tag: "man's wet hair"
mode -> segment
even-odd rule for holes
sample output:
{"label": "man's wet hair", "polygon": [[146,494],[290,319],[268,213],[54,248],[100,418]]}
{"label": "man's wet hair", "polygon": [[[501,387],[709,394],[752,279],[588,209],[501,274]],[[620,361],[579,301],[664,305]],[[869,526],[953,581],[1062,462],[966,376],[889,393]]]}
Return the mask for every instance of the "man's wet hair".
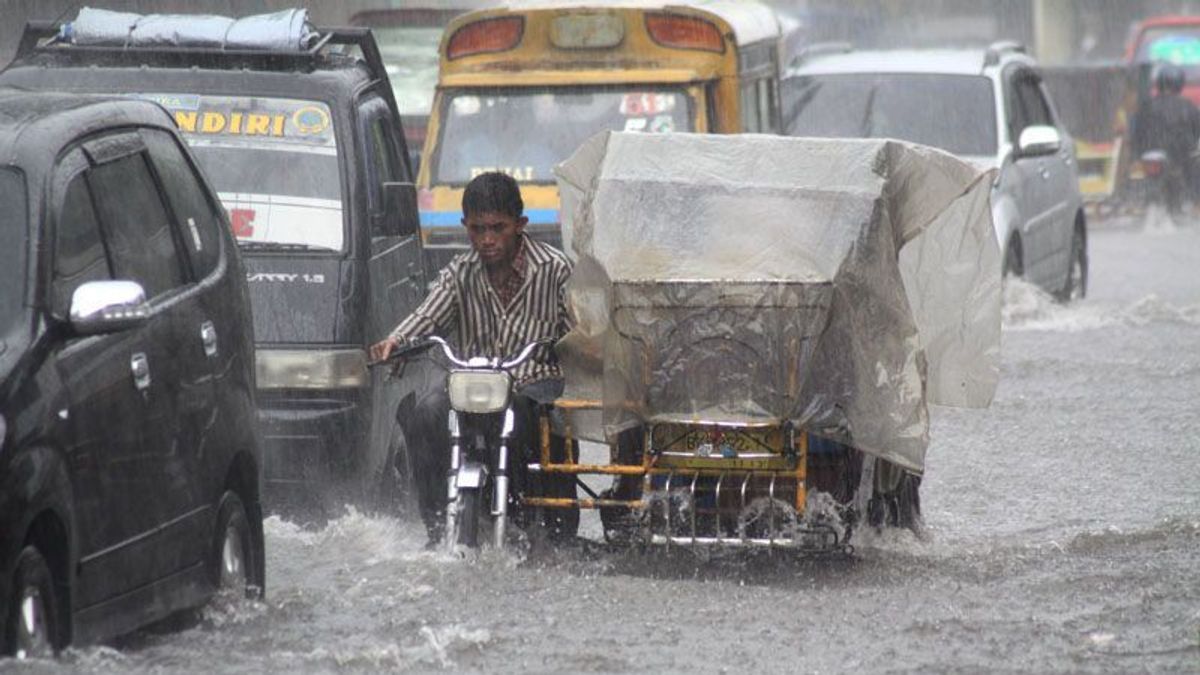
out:
{"label": "man's wet hair", "polygon": [[466,186],[462,199],[462,208],[464,216],[493,212],[519,218],[523,213],[523,203],[517,182],[510,175],[500,172],[487,172],[474,177]]}

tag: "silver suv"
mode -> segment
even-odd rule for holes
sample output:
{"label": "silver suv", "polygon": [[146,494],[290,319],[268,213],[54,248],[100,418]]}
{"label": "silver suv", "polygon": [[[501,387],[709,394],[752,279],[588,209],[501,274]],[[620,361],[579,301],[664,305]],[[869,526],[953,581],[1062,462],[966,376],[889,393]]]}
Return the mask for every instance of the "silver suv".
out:
{"label": "silver suv", "polygon": [[888,137],[935,146],[984,167],[997,169],[991,202],[997,239],[1005,255],[1004,273],[1022,276],[1065,301],[1084,297],[1088,285],[1087,228],[1078,183],[1073,142],[1058,117],[1034,62],[1017,43],[998,43],[984,50],[855,51],[844,45],[815,46],[795,59],[783,85],[784,126],[788,135],[828,137]]}

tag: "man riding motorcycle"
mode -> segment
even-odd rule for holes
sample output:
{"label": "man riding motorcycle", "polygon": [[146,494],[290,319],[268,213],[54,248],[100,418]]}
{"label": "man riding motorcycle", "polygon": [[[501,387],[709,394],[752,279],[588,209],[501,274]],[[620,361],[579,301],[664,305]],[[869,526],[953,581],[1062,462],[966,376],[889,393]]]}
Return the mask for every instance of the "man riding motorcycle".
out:
{"label": "man riding motorcycle", "polygon": [[[565,303],[565,286],[572,267],[562,251],[528,237],[519,186],[513,178],[500,172],[488,172],[471,179],[462,197],[463,221],[472,249],[457,256],[440,273],[425,301],[394,329],[390,336],[370,347],[372,361],[386,360],[396,350],[435,334],[454,340],[460,353],[469,356],[504,357],[535,341],[561,338],[571,328]],[[444,385],[426,392],[409,417],[401,419],[411,461],[419,508],[432,546],[443,537],[446,475],[450,464],[447,418],[451,405]],[[552,346],[543,346],[513,373],[516,383],[514,402],[518,458],[534,445],[538,406],[553,402],[563,391],[562,375]],[[551,536],[573,536],[578,526],[578,509],[553,511],[554,520],[548,523]],[[558,497],[575,497],[575,480],[557,477],[545,488]],[[564,441],[552,436],[553,452],[563,453]]]}
{"label": "man riding motorcycle", "polygon": [[1181,95],[1185,82],[1185,72],[1176,65],[1166,63],[1160,66],[1156,74],[1157,95],[1148,103],[1138,120],[1134,144],[1139,156],[1152,151],[1165,152],[1168,160],[1162,177],[1167,209],[1171,213],[1178,213],[1184,201],[1192,199],[1196,188],[1196,173],[1192,156],[1200,142],[1200,110],[1189,100]]}

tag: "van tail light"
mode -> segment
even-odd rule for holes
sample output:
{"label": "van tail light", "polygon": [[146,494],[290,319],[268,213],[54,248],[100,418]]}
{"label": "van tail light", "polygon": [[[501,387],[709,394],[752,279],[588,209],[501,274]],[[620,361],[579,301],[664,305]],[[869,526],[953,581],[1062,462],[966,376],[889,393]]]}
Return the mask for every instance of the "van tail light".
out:
{"label": "van tail light", "polygon": [[427,211],[432,210],[434,202],[433,194],[431,190],[424,188],[420,188],[418,191],[418,209],[421,211]]}
{"label": "van tail light", "polygon": [[515,47],[520,43],[523,34],[524,22],[523,17],[499,17],[470,23],[457,29],[452,35],[447,43],[446,56],[451,60],[471,55],[506,51]]}
{"label": "van tail light", "polygon": [[714,23],[701,18],[670,13],[648,13],[645,17],[646,28],[652,39],[660,46],[725,53],[725,44],[720,31]]}

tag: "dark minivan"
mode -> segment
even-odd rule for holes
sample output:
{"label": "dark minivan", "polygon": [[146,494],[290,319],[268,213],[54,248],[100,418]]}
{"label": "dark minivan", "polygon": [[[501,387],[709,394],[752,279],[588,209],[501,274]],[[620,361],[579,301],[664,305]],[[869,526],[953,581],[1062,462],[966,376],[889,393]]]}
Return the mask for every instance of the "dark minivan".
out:
{"label": "dark minivan", "polygon": [[[170,110],[226,209],[246,267],[253,308],[257,358],[259,419],[262,424],[268,499],[339,486],[354,491],[334,496],[356,496],[376,479],[391,480],[389,456],[396,449],[395,401],[385,396],[385,377],[368,369],[365,346],[380,338],[418,303],[425,292],[413,177],[393,93],[370,30],[312,28],[303,9],[240,19],[214,38],[191,34],[200,23],[176,16],[141,22],[137,16],[84,8],[74,22],[61,25],[30,23],[13,62],[0,77],[0,82],[39,89],[121,93],[151,99]],[[108,38],[84,25],[115,16],[132,27]],[[256,35],[237,26],[263,20],[286,29],[284,35]]]}
{"label": "dark minivan", "polygon": [[254,414],[254,371],[249,299],[243,271],[225,216],[166,112],[153,103],[0,88],[0,644],[7,655],[44,656],[67,644],[102,640],[207,601],[222,585],[257,594],[263,588],[264,568],[259,451]]}

